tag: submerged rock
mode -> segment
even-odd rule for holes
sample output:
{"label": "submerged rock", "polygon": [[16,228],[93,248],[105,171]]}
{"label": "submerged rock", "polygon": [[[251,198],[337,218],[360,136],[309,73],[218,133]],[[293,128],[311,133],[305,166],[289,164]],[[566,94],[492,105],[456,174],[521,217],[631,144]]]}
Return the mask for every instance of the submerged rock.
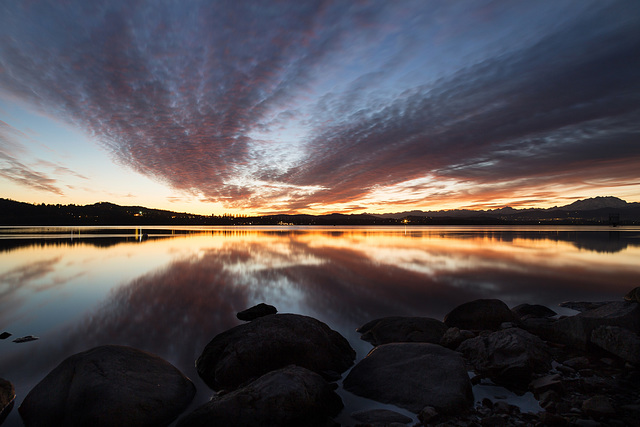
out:
{"label": "submerged rock", "polygon": [[463,342],[458,349],[473,366],[479,374],[490,377],[496,383],[525,390],[534,373],[546,373],[551,367],[551,355],[545,343],[539,338],[519,328],[511,328],[476,337]]}
{"label": "submerged rock", "polygon": [[311,317],[293,314],[277,314],[258,318],[249,323],[239,325],[216,336],[206,346],[196,362],[198,374],[212,390],[233,389],[248,381],[256,378],[266,373],[292,364],[304,367],[322,375],[328,379],[336,379],[354,363],[355,352],[344,337],[321,322]]}
{"label": "submerged rock", "polygon": [[432,406],[440,413],[453,413],[470,408],[473,402],[471,386],[464,362],[458,353],[435,344],[423,343],[393,343],[376,347],[350,371],[343,383],[345,389],[357,395],[381,402],[396,405],[418,414],[426,406]]}
{"label": "submerged rock", "polygon": [[261,303],[252,307],[237,313],[236,316],[239,320],[247,321],[251,321],[264,316],[277,313],[276,307],[263,303]]}
{"label": "submerged rock", "polygon": [[17,338],[12,341],[15,343],[21,343],[33,341],[39,339],[39,337],[36,337],[32,335],[28,335],[23,337]]}
{"label": "submerged rock", "polygon": [[70,356],[54,369],[30,391],[18,409],[26,426],[160,426],[170,424],[190,403],[195,393],[195,385],[170,363],[159,357],[130,347],[106,345]]}
{"label": "submerged rock", "polygon": [[423,317],[386,317],[371,321],[356,330],[362,334],[361,339],[371,343],[374,346],[395,342],[414,342],[439,343],[448,327],[442,322],[435,319]]}
{"label": "submerged rock", "polygon": [[517,323],[519,320],[503,301],[495,299],[480,299],[462,304],[455,308],[445,316],[444,323],[449,327],[457,327],[461,329],[476,330],[497,330],[503,322],[509,322]]}
{"label": "submerged rock", "polygon": [[267,373],[256,380],[232,392],[214,398],[179,421],[178,427],[226,426],[230,427],[259,426],[327,426],[333,416],[337,415],[343,407],[341,399],[335,392],[335,384],[329,384],[321,376],[302,367],[292,365]]}
{"label": "submerged rock", "polygon": [[0,334],[0,339],[4,340],[5,339],[11,336],[12,334],[5,331]]}

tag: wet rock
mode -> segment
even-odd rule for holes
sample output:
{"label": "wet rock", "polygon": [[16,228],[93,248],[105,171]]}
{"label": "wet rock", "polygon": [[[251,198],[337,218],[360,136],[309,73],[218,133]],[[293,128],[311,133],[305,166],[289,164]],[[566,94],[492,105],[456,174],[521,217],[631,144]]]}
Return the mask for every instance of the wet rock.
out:
{"label": "wet rock", "polygon": [[531,382],[530,387],[537,396],[547,391],[562,392],[564,387],[561,378],[561,376],[557,374],[549,375],[537,379]]}
{"label": "wet rock", "polygon": [[439,416],[439,414],[436,409],[431,406],[427,406],[422,409],[418,415],[418,419],[425,425],[426,425],[435,421]]}
{"label": "wet rock", "polygon": [[12,383],[0,377],[0,425],[12,409],[16,396],[14,387]]}
{"label": "wet rock", "polygon": [[476,337],[463,342],[457,350],[463,354],[466,360],[474,366],[477,372],[489,377],[498,384],[519,388],[525,388],[531,379],[533,373],[546,373],[551,367],[551,356],[545,343],[539,338],[519,328],[511,328]]}
{"label": "wet rock", "polygon": [[476,337],[473,332],[466,330],[461,330],[457,327],[453,327],[447,329],[440,341],[440,345],[454,350],[463,342],[468,339]]}
{"label": "wet rock", "polygon": [[264,303],[260,303],[252,307],[237,313],[236,316],[239,320],[247,321],[251,321],[264,316],[277,313],[276,307]]}
{"label": "wet rock", "polygon": [[444,323],[449,327],[457,327],[461,329],[474,330],[497,330],[503,322],[518,322],[519,319],[513,313],[504,302],[496,299],[479,299],[461,305],[455,308],[445,316]]}
{"label": "wet rock", "polygon": [[26,336],[14,339],[13,342],[16,343],[21,343],[33,341],[39,339],[39,337],[36,337],[32,335],[28,335]]}
{"label": "wet rock", "polygon": [[249,323],[237,326],[216,336],[206,346],[196,363],[198,373],[208,386],[215,390],[235,388],[266,373],[292,364],[304,367],[322,375],[328,379],[336,379],[354,363],[355,352],[344,337],[321,322],[310,317],[293,314],[277,314],[258,318]]}
{"label": "wet rock", "polygon": [[640,364],[640,337],[635,333],[625,328],[613,326],[600,326],[592,331],[591,336],[591,342],[601,348],[621,358],[626,361],[637,365]]}
{"label": "wet rock", "polygon": [[588,358],[583,356],[578,356],[566,360],[562,363],[565,365],[575,370],[580,370],[585,369],[591,366],[590,362]]}
{"label": "wet rock", "polygon": [[173,366],[160,357],[129,347],[108,345],[99,347],[68,357],[30,391],[18,409],[26,426],[114,426],[118,425],[137,426],[155,426],[168,425],[182,412],[191,401],[195,393],[195,385]]}
{"label": "wet rock", "polygon": [[516,306],[511,309],[512,312],[521,319],[530,318],[546,318],[551,317],[557,315],[557,313],[545,306],[539,305],[521,304]]}
{"label": "wet rock", "polygon": [[412,419],[404,415],[394,411],[383,409],[374,409],[372,410],[356,412],[351,414],[352,418],[360,422],[375,426],[385,426],[392,423],[407,424],[413,421]]}
{"label": "wet rock", "polygon": [[595,309],[583,312],[577,315],[558,320],[553,325],[553,340],[565,344],[575,346],[582,349],[586,348],[591,341],[591,333],[597,328],[601,326],[615,326],[625,328],[635,332],[640,331],[640,304],[623,301],[618,301],[605,304]]}
{"label": "wet rock", "polygon": [[442,322],[435,319],[423,317],[387,317],[371,321],[356,330],[362,334],[361,339],[371,343],[374,346],[395,342],[412,342],[439,343],[448,326]]}
{"label": "wet rock", "polygon": [[341,399],[334,391],[335,385],[327,383],[321,376],[302,367],[292,365],[267,373],[256,380],[232,392],[215,397],[179,421],[178,427],[239,426],[326,426],[332,417],[338,414],[343,407]]}
{"label": "wet rock", "polygon": [[563,417],[552,413],[547,412],[543,412],[540,416],[540,420],[544,426],[557,427],[563,427],[569,425],[569,421]]}
{"label": "wet rock", "polygon": [[610,401],[609,397],[602,395],[595,395],[585,400],[582,404],[582,411],[588,415],[594,417],[604,417],[608,416],[615,415],[616,412]]}
{"label": "wet rock", "polygon": [[345,389],[357,395],[385,403],[390,403],[418,414],[425,406],[431,406],[441,413],[453,413],[466,410],[473,404],[471,386],[465,366],[460,354],[435,344],[423,343],[395,343],[382,345],[375,348],[351,370],[343,383]]}
{"label": "wet rock", "polygon": [[0,339],[4,340],[5,339],[11,336],[13,334],[6,332],[4,332],[0,334]]}

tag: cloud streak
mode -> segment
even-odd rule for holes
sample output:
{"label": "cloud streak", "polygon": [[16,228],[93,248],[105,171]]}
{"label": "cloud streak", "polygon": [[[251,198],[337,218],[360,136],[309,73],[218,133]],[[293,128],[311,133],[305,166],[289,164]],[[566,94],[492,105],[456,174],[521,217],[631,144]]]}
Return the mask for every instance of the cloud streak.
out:
{"label": "cloud streak", "polygon": [[[169,2],[112,2],[102,5],[71,1],[67,6],[52,2],[3,4],[0,24],[0,86],[3,92],[80,128],[107,147],[116,161],[184,192],[232,207],[292,211],[337,204],[361,204],[381,190],[428,177],[420,191],[424,199],[438,193],[438,180],[462,183],[449,196],[457,199],[486,188],[489,193],[512,186],[512,191],[540,192],[550,183],[576,186],[587,181],[614,177],[616,182],[627,182],[638,176],[633,167],[639,163],[640,63],[640,6],[634,1],[521,5],[476,2],[463,8],[449,2],[356,3],[323,1],[274,4],[259,2],[190,2],[187,6]],[[55,183],[31,174],[13,157],[13,175],[4,170],[5,178],[38,183],[44,190],[55,192]]]}

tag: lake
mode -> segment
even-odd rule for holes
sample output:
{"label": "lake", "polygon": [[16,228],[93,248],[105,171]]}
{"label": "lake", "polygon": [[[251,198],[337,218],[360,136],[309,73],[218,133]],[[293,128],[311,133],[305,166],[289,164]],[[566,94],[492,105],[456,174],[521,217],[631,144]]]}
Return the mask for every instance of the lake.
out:
{"label": "lake", "polygon": [[[0,227],[0,332],[7,331],[13,336],[0,342],[0,376],[15,383],[17,396],[16,405],[4,425],[22,425],[16,408],[30,389],[67,356],[103,344],[128,345],[157,354],[171,362],[194,381],[198,391],[192,407],[207,400],[211,393],[195,373],[194,362],[204,347],[216,334],[241,323],[235,313],[263,301],[276,306],[279,311],[303,314],[317,318],[347,337],[361,359],[372,348],[354,330],[371,319],[389,315],[426,316],[440,319],[458,304],[480,298],[499,298],[511,307],[525,302],[545,305],[564,315],[576,312],[556,307],[561,302],[569,300],[593,301],[618,299],[640,283],[640,227],[320,227],[155,227]],[[23,343],[11,342],[15,338],[28,335],[38,336],[40,340]]]}

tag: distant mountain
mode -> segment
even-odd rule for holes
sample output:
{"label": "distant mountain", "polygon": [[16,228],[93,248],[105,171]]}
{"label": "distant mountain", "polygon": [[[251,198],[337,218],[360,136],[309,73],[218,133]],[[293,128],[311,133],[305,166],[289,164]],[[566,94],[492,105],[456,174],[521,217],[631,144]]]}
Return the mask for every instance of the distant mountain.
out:
{"label": "distant mountain", "polygon": [[606,208],[623,209],[629,207],[630,204],[619,198],[611,196],[602,197],[598,196],[599,197],[585,199],[576,201],[568,205],[557,208],[563,210],[573,210],[577,211],[594,210]]}
{"label": "distant mountain", "polygon": [[537,225],[541,224],[554,225],[562,224],[579,225],[640,225],[640,203],[630,203],[615,197],[597,197],[577,201],[565,206],[546,209],[516,209],[509,207],[490,210],[455,210],[425,211],[417,210],[377,215],[365,214],[291,215],[287,214],[259,216],[236,215],[210,216],[151,209],[139,206],[121,206],[106,202],[83,206],[77,205],[37,205],[0,198],[0,225],[219,225],[390,225],[401,224],[424,225]]}

